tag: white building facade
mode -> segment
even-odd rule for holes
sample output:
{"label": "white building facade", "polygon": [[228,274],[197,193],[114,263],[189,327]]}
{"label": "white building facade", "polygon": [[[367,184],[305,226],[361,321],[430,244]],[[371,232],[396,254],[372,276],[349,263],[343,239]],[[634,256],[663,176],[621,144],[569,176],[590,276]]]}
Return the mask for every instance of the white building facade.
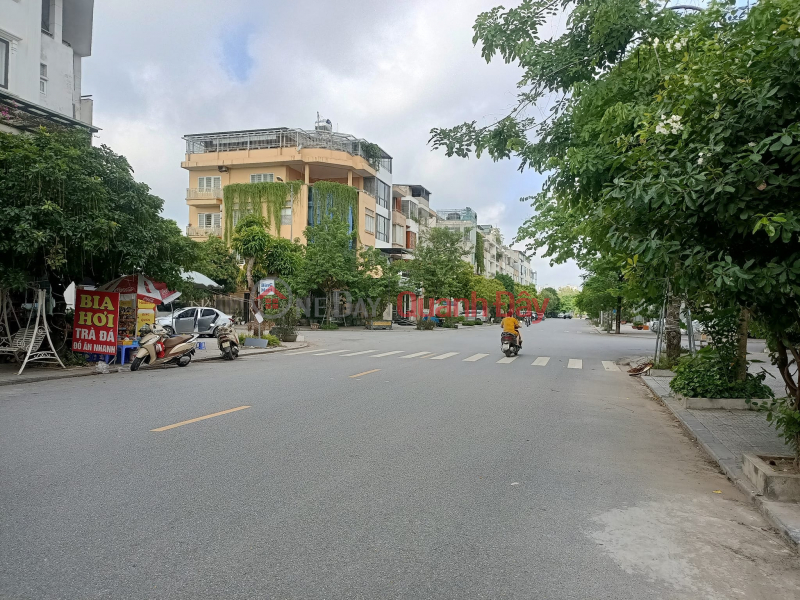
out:
{"label": "white building facade", "polygon": [[94,0],[0,0],[0,109],[4,109],[0,129],[15,131],[38,126],[37,119],[67,126],[81,126],[92,129],[92,99],[81,94],[82,59],[91,55]]}

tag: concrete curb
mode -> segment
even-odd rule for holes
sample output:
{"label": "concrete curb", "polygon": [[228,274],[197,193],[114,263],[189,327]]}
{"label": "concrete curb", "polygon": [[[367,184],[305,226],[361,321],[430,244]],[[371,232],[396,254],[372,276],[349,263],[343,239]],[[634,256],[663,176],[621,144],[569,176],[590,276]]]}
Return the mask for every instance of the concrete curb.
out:
{"label": "concrete curb", "polygon": [[795,550],[800,550],[800,505],[792,503],[781,503],[767,500],[759,494],[750,481],[746,478],[737,458],[699,421],[686,409],[670,397],[662,397],[645,378],[641,378],[643,383],[662,404],[668,408],[681,424],[683,428],[719,466],[728,479],[755,504],[759,511],[768,521]]}
{"label": "concrete curb", "polygon": [[[94,369],[86,368],[81,368],[80,370],[70,371],[66,371],[58,375],[50,376],[33,377],[17,380],[0,381],[0,387],[58,380],[63,379],[97,375]],[[304,341],[303,345],[295,346],[291,348],[285,347],[280,347],[261,350],[240,355],[237,360],[245,357],[285,351],[295,350],[308,347],[309,343]],[[217,360],[222,360],[222,356],[211,356],[192,359],[194,362],[203,362]],[[109,374],[114,373],[112,370]]]}

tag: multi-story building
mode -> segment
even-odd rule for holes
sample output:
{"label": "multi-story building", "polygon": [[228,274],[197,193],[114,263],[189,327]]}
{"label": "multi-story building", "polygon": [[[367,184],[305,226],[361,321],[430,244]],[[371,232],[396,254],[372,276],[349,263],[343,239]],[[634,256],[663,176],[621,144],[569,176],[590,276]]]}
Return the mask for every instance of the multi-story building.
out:
{"label": "multi-story building", "polygon": [[504,245],[502,235],[499,229],[491,225],[479,225],[478,230],[483,238],[484,268],[483,275],[488,278],[493,278],[498,274],[503,274],[511,276],[515,282],[525,285],[536,285],[537,275],[530,264],[530,260],[524,252],[509,247]]}
{"label": "multi-story building", "polygon": [[[330,120],[318,120],[314,130],[278,128],[185,135],[186,156],[181,166],[189,172],[189,185],[185,194],[190,216],[186,235],[195,239],[203,239],[210,235],[221,235],[224,226],[223,189],[227,184],[281,181],[302,181],[299,201],[289,201],[283,211],[279,233],[282,238],[305,240],[303,232],[312,223],[314,200],[312,184],[318,181],[332,181],[353,186],[358,190],[358,211],[357,220],[361,244],[379,248],[390,254],[393,247],[393,233],[405,246],[407,221],[400,219],[402,211],[394,211],[391,183],[392,157],[378,147],[354,136],[332,131]],[[402,234],[393,231],[393,215],[403,227]]]}
{"label": "multi-story building", "polygon": [[92,98],[81,94],[82,59],[91,55],[94,0],[0,0],[0,130],[15,132],[36,129],[40,126],[53,127],[75,127],[97,131],[92,125]]}
{"label": "multi-story building", "polygon": [[421,185],[405,184],[395,184],[392,189],[393,207],[394,212],[393,219],[392,253],[395,258],[411,258],[420,238],[426,234],[435,218],[435,214],[429,207],[430,192]]}
{"label": "multi-story building", "polygon": [[463,209],[445,209],[436,211],[436,221],[434,226],[444,228],[462,235],[465,249],[464,260],[475,267],[476,263],[475,254],[475,246],[477,239],[478,223],[477,214],[471,208],[467,207]]}

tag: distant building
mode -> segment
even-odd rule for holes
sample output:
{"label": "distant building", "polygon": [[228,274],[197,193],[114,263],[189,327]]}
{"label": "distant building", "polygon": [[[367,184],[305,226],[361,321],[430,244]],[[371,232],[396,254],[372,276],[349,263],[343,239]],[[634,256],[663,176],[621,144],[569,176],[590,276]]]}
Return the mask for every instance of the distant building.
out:
{"label": "distant building", "polygon": [[98,129],[92,126],[93,104],[90,96],[82,96],[82,59],[91,55],[94,0],[0,0],[0,131],[18,132],[35,130],[42,125],[49,128],[80,128],[94,132]]}
{"label": "distant building", "polygon": [[537,285],[537,274],[530,264],[530,260],[524,252],[513,249],[503,244],[503,238],[499,229],[491,225],[480,225],[477,230],[483,237],[484,270],[483,275],[488,278],[493,278],[498,274],[510,275],[514,281],[523,285]]}
{"label": "distant building", "polygon": [[459,233],[462,237],[465,249],[464,260],[470,263],[474,268],[476,264],[475,253],[474,251],[477,239],[478,223],[477,214],[471,208],[467,207],[462,209],[444,209],[436,210],[436,219],[435,226]]}
{"label": "distant building", "polygon": [[391,251],[393,258],[410,259],[421,236],[425,235],[435,220],[435,213],[431,210],[429,205],[431,192],[421,185],[415,184],[394,184],[392,190],[393,205],[392,226],[393,230]]}

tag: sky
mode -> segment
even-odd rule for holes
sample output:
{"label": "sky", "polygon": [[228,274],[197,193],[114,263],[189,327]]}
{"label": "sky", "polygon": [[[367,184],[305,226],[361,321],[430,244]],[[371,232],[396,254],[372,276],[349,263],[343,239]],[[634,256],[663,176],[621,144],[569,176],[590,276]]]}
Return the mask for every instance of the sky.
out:
{"label": "sky", "polygon": [[[472,26],[478,14],[498,4],[500,0],[349,0],[340,4],[322,0],[226,0],[116,0],[95,3],[92,56],[83,61],[82,93],[94,96],[94,124],[102,129],[94,143],[105,144],[129,159],[136,176],[165,201],[164,215],[185,228],[189,216],[184,197],[189,173],[179,167],[186,151],[182,135],[201,132],[279,127],[313,129],[317,111],[340,131],[377,143],[393,157],[393,182],[421,184],[431,191],[433,209],[472,207],[482,224],[499,225],[508,244],[519,226],[533,211],[519,198],[539,192],[545,177],[530,170],[520,174],[516,161],[493,162],[490,158],[448,158],[428,145],[430,129],[475,120],[482,125],[504,115],[515,102],[519,69],[500,60],[487,64],[472,43]],[[581,285],[580,272],[574,263],[550,267],[548,259],[532,257],[540,286]]]}

